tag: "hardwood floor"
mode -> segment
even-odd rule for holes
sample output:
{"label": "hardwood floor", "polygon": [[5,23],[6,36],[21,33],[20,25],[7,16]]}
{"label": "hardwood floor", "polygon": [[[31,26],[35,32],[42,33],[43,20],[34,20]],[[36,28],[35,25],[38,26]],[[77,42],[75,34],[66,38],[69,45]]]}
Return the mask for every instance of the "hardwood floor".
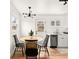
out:
{"label": "hardwood floor", "polygon": [[[54,49],[54,48],[48,48],[49,51],[49,56],[47,55],[47,53],[44,52],[41,52],[40,59],[68,59],[68,51],[67,51],[68,49],[67,48],[56,48]],[[16,52],[16,54],[11,59],[26,59],[26,57],[22,55],[21,51],[18,52]],[[36,58],[39,59],[39,58]],[[37,57],[39,57],[37,56]]]}

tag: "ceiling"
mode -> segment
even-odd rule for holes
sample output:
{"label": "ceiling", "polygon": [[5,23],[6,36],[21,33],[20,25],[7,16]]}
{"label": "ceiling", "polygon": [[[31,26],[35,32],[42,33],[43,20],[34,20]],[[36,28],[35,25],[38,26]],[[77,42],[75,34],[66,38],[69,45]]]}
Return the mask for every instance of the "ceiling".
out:
{"label": "ceiling", "polygon": [[11,2],[21,14],[23,12],[28,12],[28,6],[31,6],[32,8],[32,12],[38,14],[63,14],[68,13],[68,5],[66,4],[67,5],[63,5],[64,2],[59,2],[59,0],[11,0]]}

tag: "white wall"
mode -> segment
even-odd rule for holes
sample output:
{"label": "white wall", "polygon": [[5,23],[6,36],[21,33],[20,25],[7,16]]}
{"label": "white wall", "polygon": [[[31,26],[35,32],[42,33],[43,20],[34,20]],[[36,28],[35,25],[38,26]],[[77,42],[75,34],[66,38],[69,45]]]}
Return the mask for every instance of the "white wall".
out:
{"label": "white wall", "polygon": [[21,35],[20,33],[21,36],[29,35],[29,33],[31,29],[35,32],[35,21],[27,21],[27,19],[22,19],[21,22],[21,29],[20,27],[21,31]]}

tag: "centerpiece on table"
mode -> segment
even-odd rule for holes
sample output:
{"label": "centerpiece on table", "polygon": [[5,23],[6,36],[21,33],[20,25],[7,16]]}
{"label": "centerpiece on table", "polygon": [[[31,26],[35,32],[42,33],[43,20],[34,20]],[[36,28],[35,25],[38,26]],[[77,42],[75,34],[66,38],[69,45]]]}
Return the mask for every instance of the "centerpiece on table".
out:
{"label": "centerpiece on table", "polygon": [[30,35],[32,40],[32,37],[34,34],[35,33],[31,30],[29,34],[29,37]]}

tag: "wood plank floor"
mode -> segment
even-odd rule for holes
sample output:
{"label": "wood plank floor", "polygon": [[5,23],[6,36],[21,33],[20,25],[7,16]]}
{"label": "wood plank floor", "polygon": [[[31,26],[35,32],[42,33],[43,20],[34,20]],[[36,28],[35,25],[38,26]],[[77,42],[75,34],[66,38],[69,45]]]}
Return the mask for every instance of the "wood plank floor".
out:
{"label": "wood plank floor", "polygon": [[[47,55],[47,53],[44,52],[41,52],[40,59],[68,59],[68,49],[67,48],[56,48],[54,49],[54,48],[48,48],[50,56]],[[26,57],[22,55],[21,51],[18,52],[16,52],[16,54],[11,59],[26,59]],[[36,58],[39,59],[39,58]],[[37,56],[38,57],[38,56]]]}

